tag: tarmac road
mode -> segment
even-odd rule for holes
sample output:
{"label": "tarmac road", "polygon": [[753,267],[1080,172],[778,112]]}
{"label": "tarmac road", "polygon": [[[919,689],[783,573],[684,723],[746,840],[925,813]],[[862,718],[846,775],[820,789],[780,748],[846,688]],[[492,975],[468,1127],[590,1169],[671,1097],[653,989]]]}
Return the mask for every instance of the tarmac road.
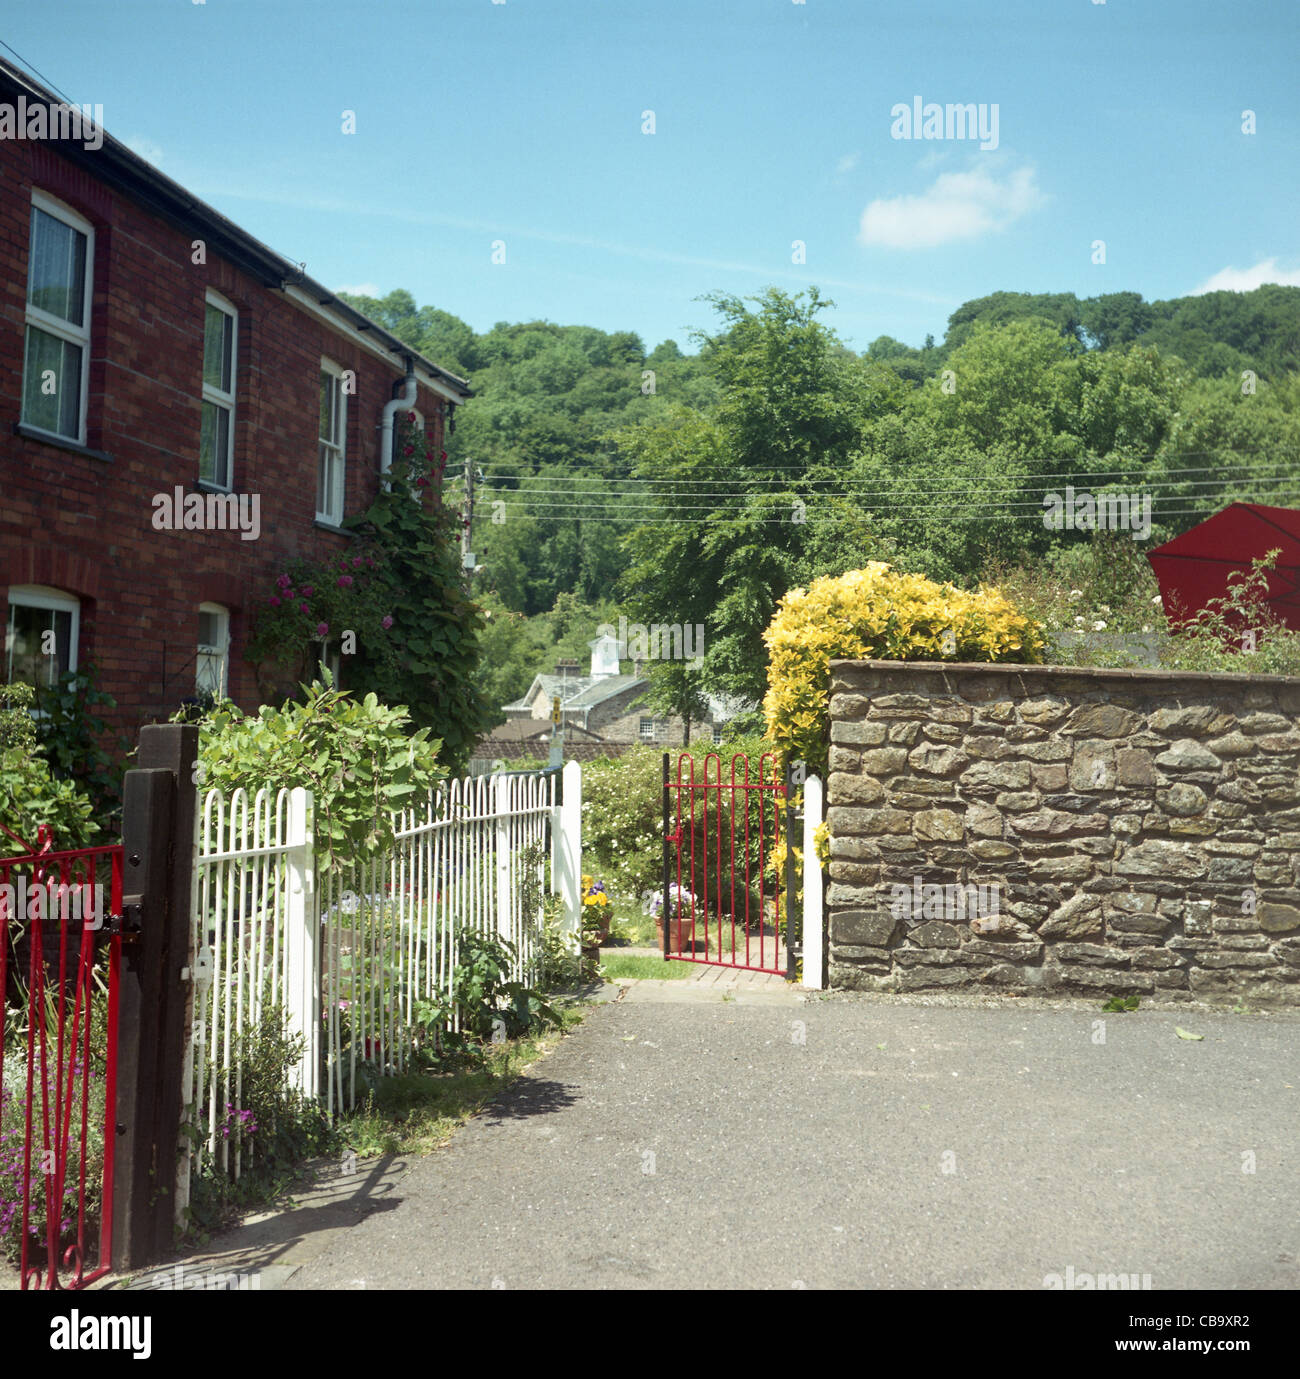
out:
{"label": "tarmac road", "polygon": [[[1103,1015],[1096,1004],[837,995],[804,1003],[665,999],[648,992],[601,1008],[442,1150],[412,1163],[383,1206],[331,1240],[284,1283],[290,1289],[481,1288],[1041,1288],[1052,1274],[1149,1275],[1152,1289],[1300,1287],[1300,1013],[1240,1014],[1189,1007]],[[1178,1038],[1176,1025],[1205,1036],[1200,1042]]]}

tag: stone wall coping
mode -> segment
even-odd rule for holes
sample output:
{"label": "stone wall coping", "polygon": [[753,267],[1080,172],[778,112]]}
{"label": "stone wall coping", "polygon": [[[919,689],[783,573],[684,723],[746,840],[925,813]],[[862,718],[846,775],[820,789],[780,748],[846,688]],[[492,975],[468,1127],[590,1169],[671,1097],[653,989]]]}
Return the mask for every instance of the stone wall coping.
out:
{"label": "stone wall coping", "polygon": [[1279,686],[1300,688],[1300,677],[1226,672],[1182,671],[1159,668],[1112,668],[1014,663],[972,663],[839,659],[830,661],[831,676],[848,672],[917,672],[934,675],[1034,676],[1048,678],[1086,678],[1102,683],[1146,682],[1152,684],[1247,686]]}

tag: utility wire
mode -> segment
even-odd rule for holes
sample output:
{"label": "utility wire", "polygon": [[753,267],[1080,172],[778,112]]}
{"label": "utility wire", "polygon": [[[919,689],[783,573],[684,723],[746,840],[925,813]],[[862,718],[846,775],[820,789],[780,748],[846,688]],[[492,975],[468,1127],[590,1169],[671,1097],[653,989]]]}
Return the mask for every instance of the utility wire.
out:
{"label": "utility wire", "polygon": [[[1174,459],[1216,456],[1225,453],[1236,455],[1255,455],[1266,453],[1300,454],[1300,446],[1278,444],[1250,448],[1232,447],[1209,450],[1179,451],[1168,454],[1165,458]],[[485,471],[484,477],[516,480],[531,479],[559,482],[602,481],[603,475],[513,474],[497,471]],[[1123,468],[1106,470],[1073,471],[1076,477],[1100,477],[1108,475],[1125,475],[1140,471],[1140,465],[1161,459],[1160,451],[1134,457],[1132,462]],[[773,463],[762,466],[763,471],[788,470],[805,473],[819,462]],[[1052,477],[1055,471],[1040,470],[1007,474],[1001,477],[1012,479]],[[629,476],[625,478],[605,478],[605,482],[627,482],[655,483],[667,481],[655,477]],[[712,467],[719,473],[731,477],[736,467],[717,464]],[[716,478],[681,479],[680,482],[717,483]],[[978,452],[960,458],[965,461],[978,462],[984,457]],[[1206,470],[1241,468],[1246,466],[1202,466]],[[1169,470],[1162,466],[1161,473],[1201,472],[1199,470]],[[757,480],[757,482],[783,482],[779,479]]]}

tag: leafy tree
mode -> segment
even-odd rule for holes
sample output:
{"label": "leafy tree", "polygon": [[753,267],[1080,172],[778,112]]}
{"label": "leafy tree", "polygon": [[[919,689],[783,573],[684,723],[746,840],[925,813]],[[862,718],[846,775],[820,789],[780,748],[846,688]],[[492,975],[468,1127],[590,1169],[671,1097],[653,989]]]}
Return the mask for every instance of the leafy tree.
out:
{"label": "leafy tree", "polygon": [[634,563],[624,581],[629,603],[643,622],[704,623],[707,640],[700,688],[759,699],[765,682],[764,628],[807,553],[807,506],[816,499],[807,481],[816,467],[835,467],[858,445],[866,418],[886,384],[847,350],[818,318],[830,305],[815,288],[795,297],[775,288],[747,301],[725,293],[706,298],[722,319],[722,329],[702,338],[702,356],[719,389],[719,403],[707,419],[681,409],[657,423],[618,433],[619,452],[631,460],[657,514],[628,537]]}

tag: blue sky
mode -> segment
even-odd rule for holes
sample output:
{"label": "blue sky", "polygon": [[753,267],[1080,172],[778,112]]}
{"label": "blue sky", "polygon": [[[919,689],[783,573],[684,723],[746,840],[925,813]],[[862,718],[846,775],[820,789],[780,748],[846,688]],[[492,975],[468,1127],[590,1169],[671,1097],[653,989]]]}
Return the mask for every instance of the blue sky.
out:
{"label": "blue sky", "polygon": [[[964,300],[998,290],[1100,292],[1136,289],[1149,299],[1269,281],[1300,283],[1300,7],[1295,0],[995,0],[504,0],[206,0],[59,0],[9,10],[1,38],[74,101],[102,103],[108,130],[330,287],[383,292],[399,286],[485,330],[498,320],[544,319],[638,332],[649,346],[713,322],[701,293],[818,284],[837,304],[828,320],[858,350],[883,333],[919,346]],[[969,139],[903,139],[893,107],[922,103],[997,105],[997,148]],[[1242,133],[1242,111],[1255,111],[1256,133]],[[356,133],[342,133],[343,111],[355,111]],[[492,263],[493,241],[505,241],[505,263]]]}

